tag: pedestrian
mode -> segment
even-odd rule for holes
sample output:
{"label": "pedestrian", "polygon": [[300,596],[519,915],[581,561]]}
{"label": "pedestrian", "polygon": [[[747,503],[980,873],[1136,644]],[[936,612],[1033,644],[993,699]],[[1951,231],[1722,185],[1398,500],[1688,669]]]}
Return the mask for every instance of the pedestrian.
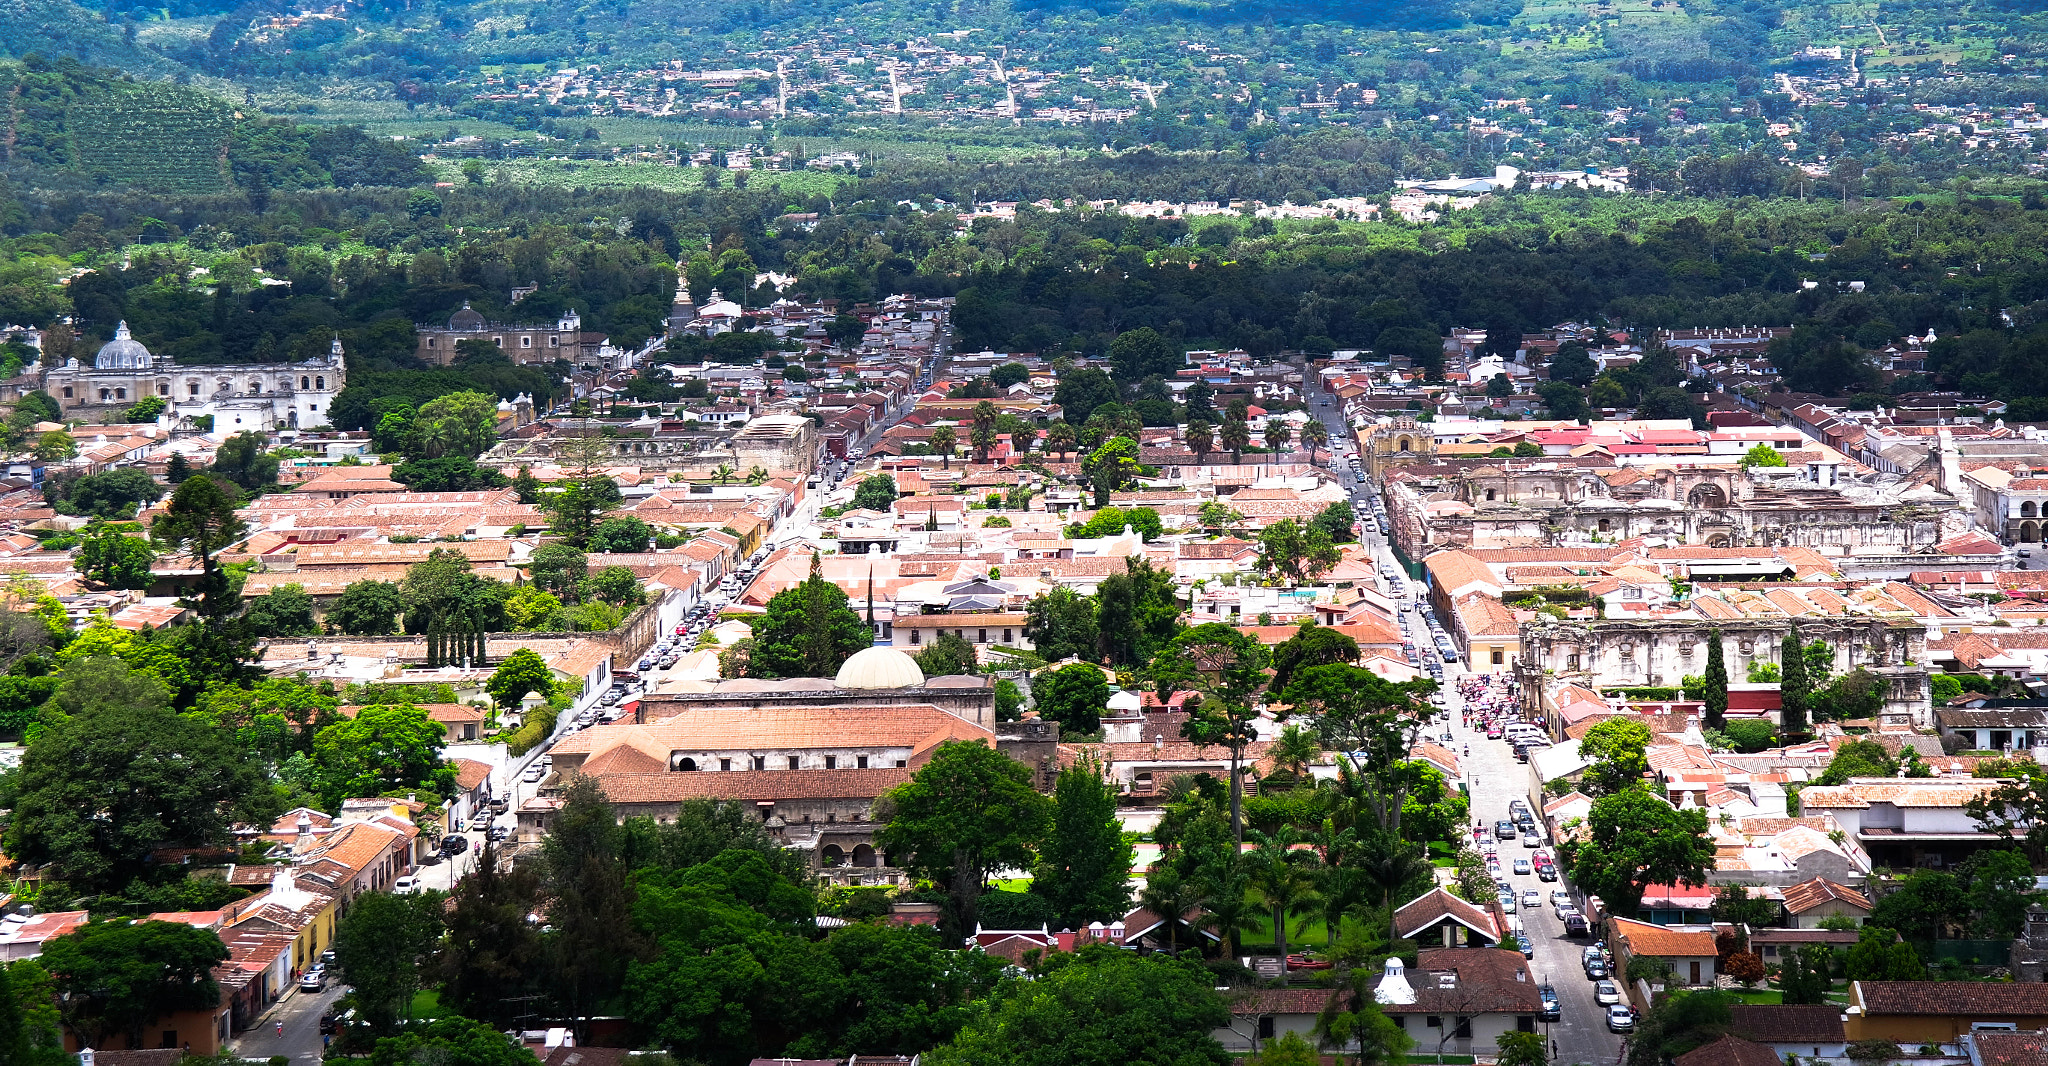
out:
{"label": "pedestrian", "polygon": [[281,1019],[276,1022],[276,1035],[281,1038],[284,1033],[284,1023]]}

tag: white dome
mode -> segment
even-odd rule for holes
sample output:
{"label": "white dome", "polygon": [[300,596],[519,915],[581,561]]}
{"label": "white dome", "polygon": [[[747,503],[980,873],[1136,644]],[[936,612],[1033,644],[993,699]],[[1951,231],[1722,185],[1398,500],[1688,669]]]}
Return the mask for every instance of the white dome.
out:
{"label": "white dome", "polygon": [[118,326],[113,338],[98,350],[95,361],[95,369],[146,369],[153,365],[153,357],[144,345],[134,339],[123,320]]}
{"label": "white dome", "polygon": [[851,690],[907,688],[924,685],[925,677],[915,661],[904,652],[888,647],[870,647],[853,654],[841,667],[834,681],[838,688]]}

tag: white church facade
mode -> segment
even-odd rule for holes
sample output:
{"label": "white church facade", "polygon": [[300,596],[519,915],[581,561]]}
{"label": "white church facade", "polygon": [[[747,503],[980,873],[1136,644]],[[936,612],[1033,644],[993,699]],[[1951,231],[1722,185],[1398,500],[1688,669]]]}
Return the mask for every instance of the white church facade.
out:
{"label": "white church facade", "polygon": [[121,322],[113,339],[99,349],[91,366],[84,366],[75,358],[43,372],[42,389],[56,400],[67,419],[95,420],[108,413],[123,411],[145,397],[158,397],[166,402],[166,414],[177,419],[213,415],[217,432],[311,428],[328,425],[332,402],[345,384],[344,353],[338,337],[326,355],[298,362],[220,365],[178,365],[153,355]]}

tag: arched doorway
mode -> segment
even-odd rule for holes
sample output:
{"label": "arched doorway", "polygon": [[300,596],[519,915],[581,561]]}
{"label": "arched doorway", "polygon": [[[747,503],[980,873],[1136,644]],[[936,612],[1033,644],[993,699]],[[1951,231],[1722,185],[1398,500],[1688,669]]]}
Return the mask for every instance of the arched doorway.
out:
{"label": "arched doorway", "polygon": [[698,767],[695,760],[690,757],[681,757],[676,762],[673,769],[679,772],[693,772],[697,771]]}
{"label": "arched doorway", "polygon": [[851,864],[856,867],[873,867],[877,865],[875,851],[871,845],[864,843],[855,846],[852,852]]}
{"label": "arched doorway", "polygon": [[2026,543],[2034,543],[2039,541],[2040,537],[2039,532],[2040,526],[2038,522],[2029,521],[2021,523],[2020,540]]}
{"label": "arched doorway", "polygon": [[824,865],[831,867],[835,867],[845,864],[845,851],[838,844],[828,844],[822,850],[821,854]]}
{"label": "arched doorway", "polygon": [[1405,436],[1400,438],[1397,443],[1397,448],[1400,453],[1411,453],[1413,450],[1413,443],[1411,439]]}
{"label": "arched doorway", "polygon": [[1727,494],[1718,485],[1706,484],[1695,487],[1688,495],[1687,501],[1690,506],[1697,508],[1725,508],[1728,504]]}
{"label": "arched doorway", "polygon": [[2020,510],[2021,517],[2025,518],[2038,517],[2037,505],[2032,501],[2027,501],[2022,504]]}

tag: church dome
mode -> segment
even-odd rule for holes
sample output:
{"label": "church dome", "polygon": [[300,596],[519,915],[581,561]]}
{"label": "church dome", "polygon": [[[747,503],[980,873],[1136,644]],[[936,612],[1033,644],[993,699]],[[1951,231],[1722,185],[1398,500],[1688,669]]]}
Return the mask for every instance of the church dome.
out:
{"label": "church dome", "polygon": [[448,322],[448,329],[452,331],[476,331],[484,328],[486,321],[480,313],[472,309],[469,302],[465,301],[461,309],[452,315]]}
{"label": "church dome", "polygon": [[152,365],[153,357],[145,346],[132,338],[126,323],[122,321],[118,325],[113,339],[99,349],[95,361],[95,369],[124,369],[147,368]]}
{"label": "church dome", "polygon": [[922,686],[926,678],[914,660],[904,652],[888,647],[870,647],[853,654],[841,667],[834,681],[838,688],[851,690],[892,689]]}

